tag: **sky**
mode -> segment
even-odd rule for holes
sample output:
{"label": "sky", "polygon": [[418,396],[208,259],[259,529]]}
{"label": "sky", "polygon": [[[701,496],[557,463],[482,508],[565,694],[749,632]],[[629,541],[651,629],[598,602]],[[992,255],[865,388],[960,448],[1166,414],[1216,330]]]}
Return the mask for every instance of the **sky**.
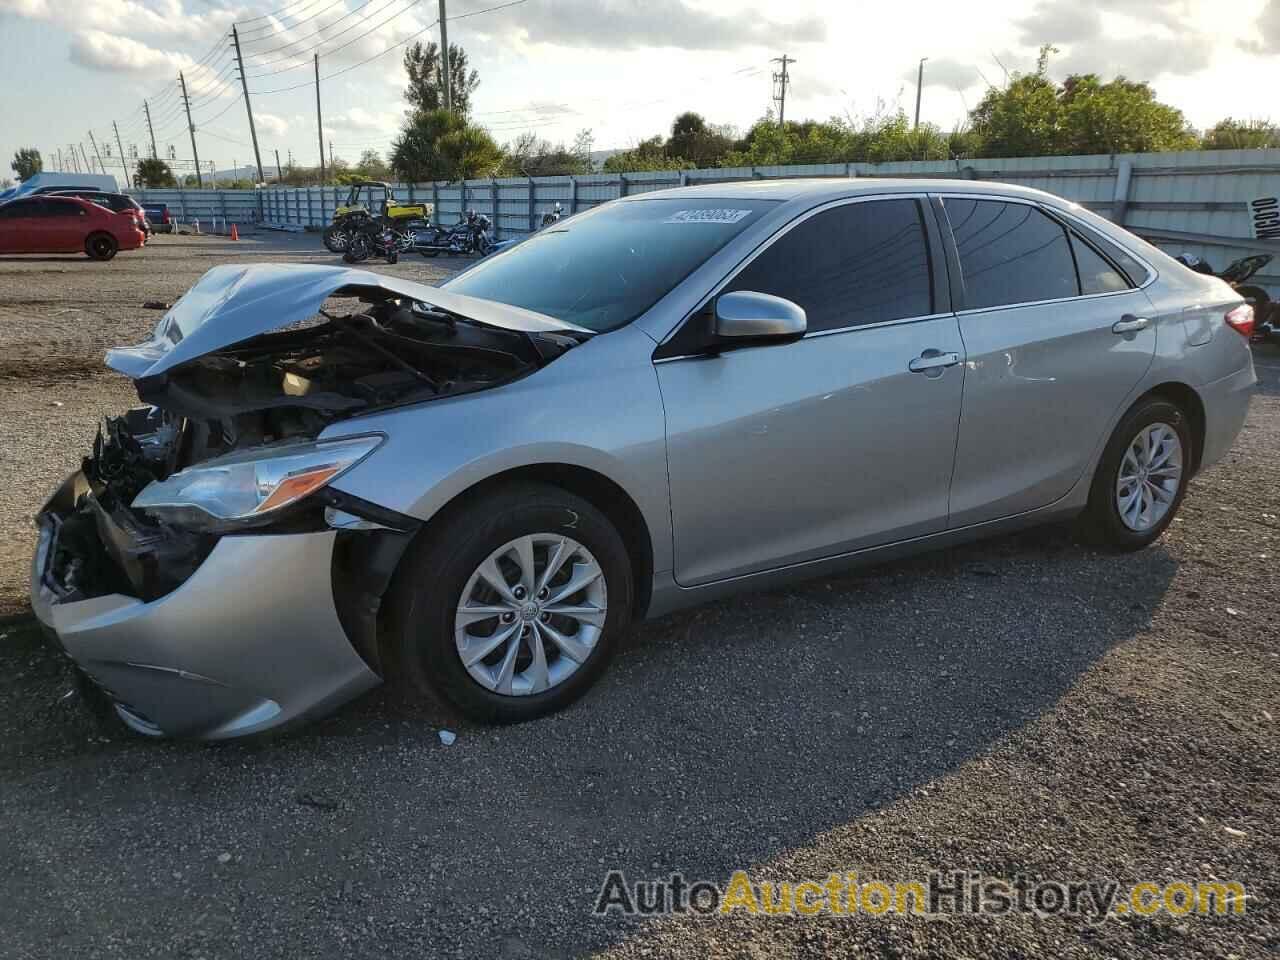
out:
{"label": "sky", "polygon": [[[465,49],[482,82],[473,96],[473,117],[503,143],[528,130],[553,142],[571,142],[580,130],[590,130],[593,150],[624,148],[669,129],[673,116],[686,109],[744,130],[771,107],[773,57],[791,56],[787,118],[861,117],[884,109],[914,111],[917,61],[927,56],[921,117],[951,130],[991,85],[1001,86],[1011,73],[1032,70],[1039,45],[1052,42],[1051,76],[1087,71],[1150,81],[1161,99],[1178,107],[1199,128],[1226,116],[1275,119],[1280,74],[1280,0],[975,0],[898,4],[793,0],[786,4],[696,0],[448,0],[448,38]],[[386,151],[404,115],[404,43],[438,38],[438,0],[121,0],[84,4],[63,0],[0,0],[0,179],[11,174],[6,163],[19,146],[37,146],[47,158],[58,147],[100,155],[110,173],[121,171],[113,120],[126,154],[150,155],[144,100],[150,108],[159,153],[188,170],[192,153],[178,88],[178,71],[186,75],[202,167],[252,163],[248,123],[229,37],[233,23],[241,38],[264,167],[270,171],[276,154],[310,166],[319,159],[312,53],[319,52],[325,142],[342,159],[354,162],[365,149]]]}

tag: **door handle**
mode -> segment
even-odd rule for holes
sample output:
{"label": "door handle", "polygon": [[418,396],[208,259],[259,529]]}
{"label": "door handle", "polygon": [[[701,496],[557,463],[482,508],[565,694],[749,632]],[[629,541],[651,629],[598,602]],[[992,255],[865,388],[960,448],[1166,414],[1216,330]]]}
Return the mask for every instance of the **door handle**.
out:
{"label": "door handle", "polygon": [[1112,325],[1112,332],[1116,334],[1121,334],[1132,333],[1143,330],[1150,324],[1150,319],[1143,317],[1137,317],[1130,314],[1126,314],[1118,321]]}
{"label": "door handle", "polygon": [[932,349],[924,351],[921,356],[913,359],[908,363],[908,369],[912,372],[919,373],[957,365],[960,361],[958,353],[954,352],[945,353]]}

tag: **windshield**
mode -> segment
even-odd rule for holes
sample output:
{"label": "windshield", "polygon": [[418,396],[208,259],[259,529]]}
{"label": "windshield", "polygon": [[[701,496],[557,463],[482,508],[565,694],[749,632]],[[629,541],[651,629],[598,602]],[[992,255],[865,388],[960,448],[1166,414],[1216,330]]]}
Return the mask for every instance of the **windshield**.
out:
{"label": "windshield", "polygon": [[617,202],[553,225],[491,260],[483,262],[444,286],[452,292],[517,306],[600,332],[616,329],[637,318],[735,236],[759,218],[775,201],[760,200],[683,198]]}

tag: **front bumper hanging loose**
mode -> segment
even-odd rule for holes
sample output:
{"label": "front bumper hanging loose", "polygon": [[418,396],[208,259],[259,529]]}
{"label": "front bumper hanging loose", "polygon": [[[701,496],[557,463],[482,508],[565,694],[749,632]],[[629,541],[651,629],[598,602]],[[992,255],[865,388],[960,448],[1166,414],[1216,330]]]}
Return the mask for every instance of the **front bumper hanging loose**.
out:
{"label": "front bumper hanging loose", "polygon": [[150,603],[118,592],[82,599],[59,597],[52,571],[62,512],[84,480],[73,475],[39,516],[39,540],[31,568],[31,600],[36,615],[83,672],[111,697],[122,720],[138,733],[216,740],[260,732],[327,712],[381,682],[348,638],[335,603],[332,569],[337,531],[223,536],[186,582]]}

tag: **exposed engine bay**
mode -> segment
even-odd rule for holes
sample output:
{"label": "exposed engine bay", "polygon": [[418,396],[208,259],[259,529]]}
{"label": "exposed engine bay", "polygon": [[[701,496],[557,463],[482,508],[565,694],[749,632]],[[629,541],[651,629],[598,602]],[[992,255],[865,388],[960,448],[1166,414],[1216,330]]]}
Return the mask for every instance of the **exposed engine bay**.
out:
{"label": "exposed engine bay", "polygon": [[[337,297],[335,310],[278,331],[253,336],[135,381],[145,406],[105,420],[79,474],[57,496],[41,519],[51,553],[45,566],[45,584],[60,601],[118,593],[152,601],[185,582],[213,548],[219,533],[163,519],[132,504],[143,490],[197,464],[231,454],[314,440],[330,423],[382,408],[446,398],[499,386],[529,374],[580,342],[573,332],[515,330],[473,322],[466,317],[386,291],[364,289],[357,297]],[[323,525],[323,499],[312,498],[303,509],[291,509],[269,518],[276,526]]]}
{"label": "exposed engine bay", "polygon": [[322,313],[323,322],[259,336],[189,362],[162,375],[137,381],[139,398],[182,421],[180,450],[174,465],[183,467],[242,446],[265,444],[297,437],[314,437],[331,422],[379,408],[458,395],[499,385],[527,374],[578,342],[568,335],[551,333],[529,334],[466,323],[445,311],[388,298],[355,313]]}

